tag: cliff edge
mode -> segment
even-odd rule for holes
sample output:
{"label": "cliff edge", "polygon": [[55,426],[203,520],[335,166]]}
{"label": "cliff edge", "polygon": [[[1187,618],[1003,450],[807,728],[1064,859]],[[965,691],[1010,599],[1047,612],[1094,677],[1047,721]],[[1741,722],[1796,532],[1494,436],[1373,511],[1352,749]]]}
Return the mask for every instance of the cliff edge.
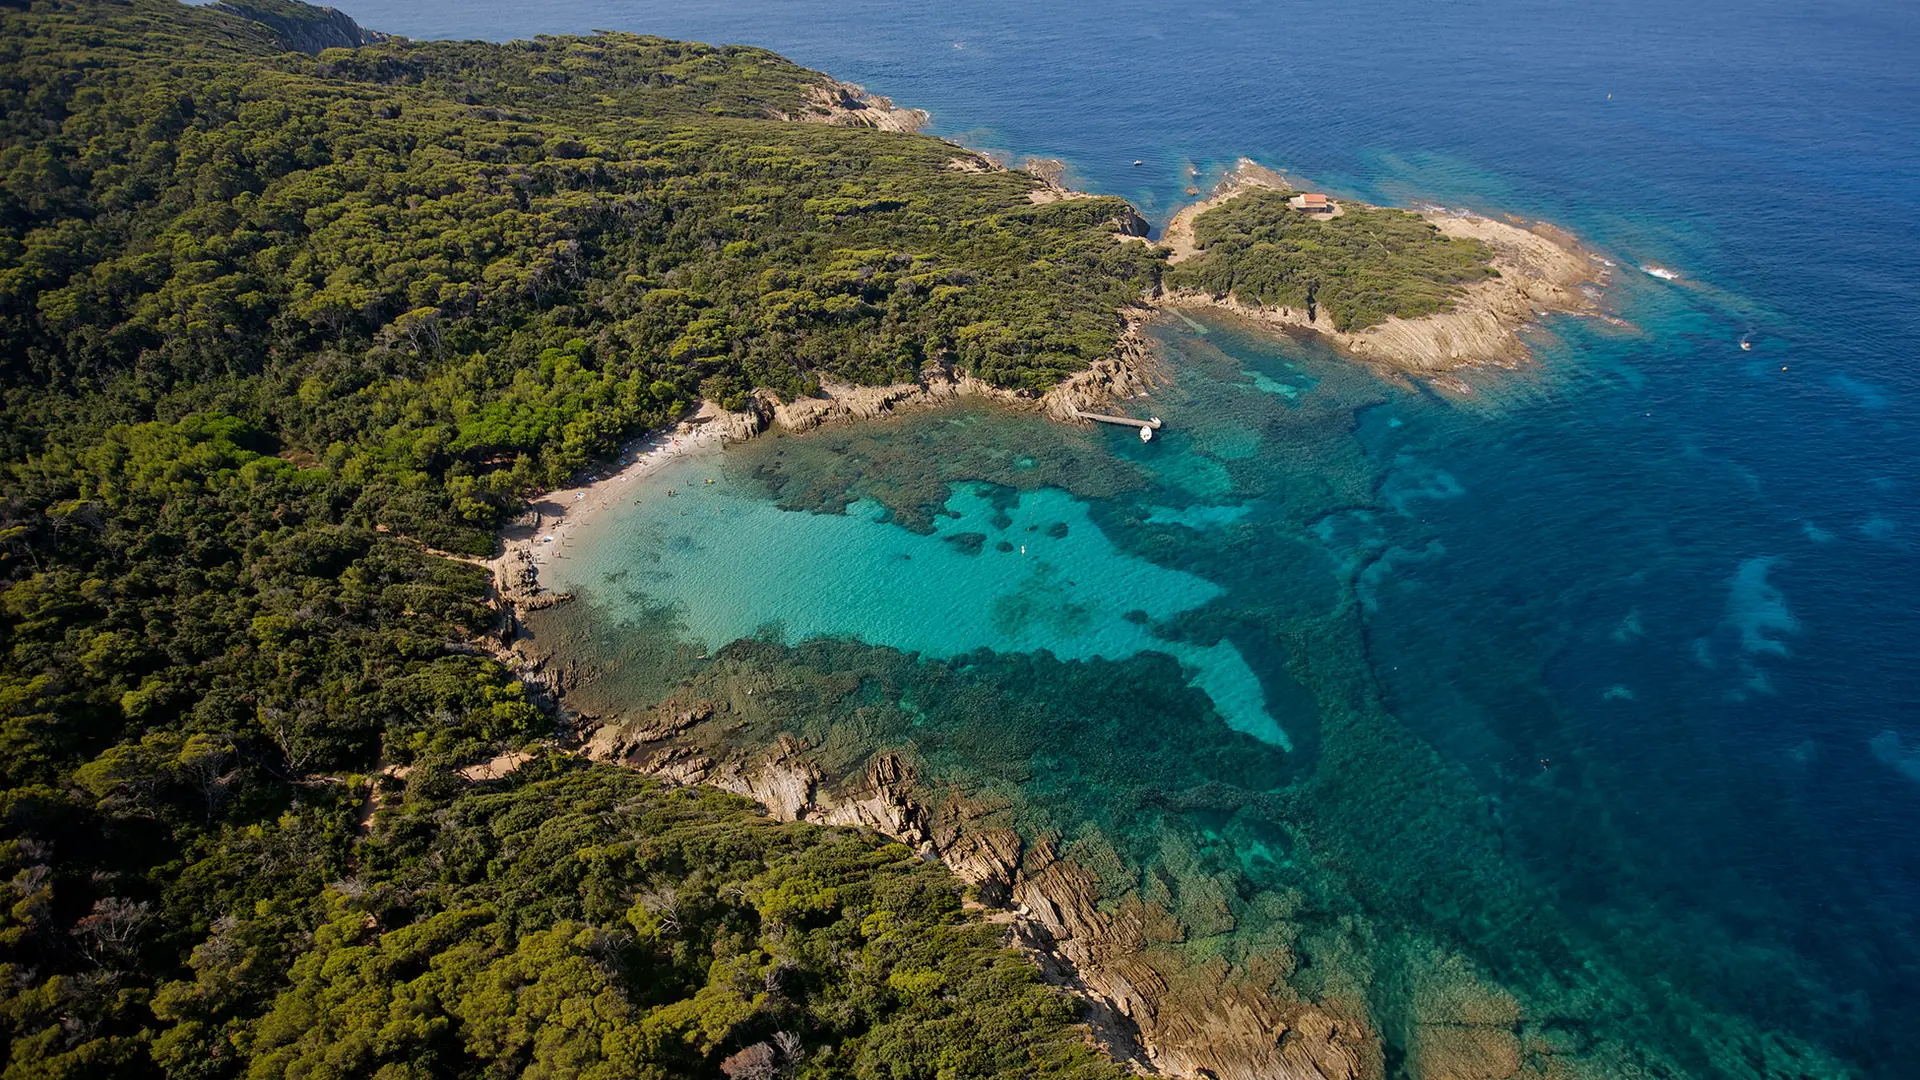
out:
{"label": "cliff edge", "polygon": [[329,48],[355,48],[388,40],[390,35],[365,29],[349,16],[335,8],[314,6],[290,0],[217,0],[210,8],[260,23],[270,29],[286,50],[315,54]]}

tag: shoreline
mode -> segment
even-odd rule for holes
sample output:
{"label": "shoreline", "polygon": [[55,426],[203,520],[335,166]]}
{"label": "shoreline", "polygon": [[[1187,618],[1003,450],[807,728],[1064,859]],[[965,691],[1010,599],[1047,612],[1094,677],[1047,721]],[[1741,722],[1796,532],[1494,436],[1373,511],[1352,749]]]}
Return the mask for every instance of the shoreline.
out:
{"label": "shoreline", "polygon": [[[936,858],[989,902],[990,915],[1049,981],[1086,1004],[1088,1034],[1110,1059],[1147,1074],[1251,1080],[1277,1071],[1314,1080],[1351,1080],[1369,1073],[1378,1032],[1331,1001],[1285,1000],[1243,980],[1212,987],[1231,1019],[1210,1018],[1178,965],[1164,969],[1144,960],[1138,926],[1099,910],[1097,889],[1085,869],[1047,843],[1030,844],[988,822],[985,811],[925,787],[910,763],[879,747],[858,774],[831,781],[804,746],[786,735],[774,746],[699,744],[691,729],[729,720],[725,702],[669,700],[649,709],[596,716],[565,700],[580,673],[563,648],[533,646],[521,616],[571,598],[540,583],[576,536],[624,498],[658,497],[658,474],[675,462],[775,429],[796,433],[978,398],[1077,424],[1076,409],[1128,401],[1165,383],[1143,329],[1151,319],[1187,308],[1224,308],[1279,332],[1302,329],[1323,333],[1347,356],[1463,391],[1443,373],[1462,366],[1512,366],[1530,354],[1516,333],[1542,311],[1598,308],[1567,276],[1590,280],[1594,269],[1569,237],[1425,206],[1417,212],[1450,235],[1493,236],[1503,277],[1471,288],[1505,293],[1470,310],[1465,296],[1455,311],[1342,334],[1327,320],[1193,292],[1164,292],[1119,314],[1125,323],[1112,353],[1042,393],[1001,389],[942,365],[930,365],[916,381],[876,387],[825,384],[818,395],[788,402],[759,390],[742,412],[725,412],[709,401],[693,417],[637,437],[572,484],[531,498],[521,518],[500,531],[501,551],[488,563],[512,624],[500,655],[561,717],[567,751],[679,783],[703,785],[751,797],[775,818],[874,830]],[[1243,158],[1212,197],[1182,209],[1159,242],[1176,249],[1198,215],[1247,191],[1282,185],[1282,176]],[[1480,349],[1450,348],[1441,329],[1464,321],[1480,323],[1463,341]],[[1526,267],[1529,255],[1543,268],[1515,285],[1505,271]],[[1060,198],[1057,184],[1035,190]]]}
{"label": "shoreline", "polygon": [[499,551],[484,563],[492,570],[498,592],[519,613],[561,602],[571,594],[549,592],[540,579],[540,572],[562,557],[571,537],[625,498],[645,488],[645,482],[670,464],[723,444],[732,433],[727,422],[731,416],[707,402],[695,415],[666,428],[651,430],[629,441],[601,465],[585,470],[585,480],[529,498],[525,511],[498,532]]}
{"label": "shoreline", "polygon": [[[1600,308],[1599,295],[1610,283],[1615,264],[1596,255],[1559,227],[1510,215],[1506,222],[1470,211],[1425,204],[1409,209],[1447,237],[1477,240],[1492,250],[1497,278],[1468,285],[1450,310],[1407,319],[1395,316],[1351,333],[1337,328],[1329,315],[1241,301],[1231,293],[1219,295],[1193,289],[1165,291],[1156,301],[1166,311],[1206,307],[1222,310],[1283,330],[1307,330],[1323,336],[1349,358],[1382,365],[1400,374],[1431,379],[1454,392],[1471,392],[1464,382],[1446,373],[1464,367],[1514,368],[1532,358],[1532,350],[1520,335],[1546,314],[1593,316],[1618,322]],[[1161,245],[1169,249],[1168,264],[1177,265],[1200,253],[1193,232],[1196,218],[1251,191],[1297,191],[1284,174],[1242,157],[1208,198],[1179,210],[1162,234]]]}

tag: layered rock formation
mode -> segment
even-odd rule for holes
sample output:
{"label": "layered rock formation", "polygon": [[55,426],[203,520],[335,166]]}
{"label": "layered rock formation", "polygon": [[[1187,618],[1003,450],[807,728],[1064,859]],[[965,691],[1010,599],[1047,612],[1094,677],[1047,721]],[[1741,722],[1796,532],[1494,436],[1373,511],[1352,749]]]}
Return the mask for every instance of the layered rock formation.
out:
{"label": "layered rock formation", "polygon": [[902,133],[917,133],[931,120],[926,110],[897,107],[889,98],[869,93],[864,87],[830,78],[812,88],[807,108],[783,118],[799,122],[824,123]]}
{"label": "layered rock formation", "polygon": [[328,48],[356,48],[389,39],[389,35],[365,29],[344,13],[333,8],[311,6],[279,0],[217,0],[211,7],[260,23],[272,29],[286,50],[316,54]]}
{"label": "layered rock formation", "polygon": [[1136,902],[1112,912],[1102,909],[1098,876],[1067,858],[1050,838],[1028,844],[1016,831],[992,821],[991,809],[952,795],[931,798],[913,765],[898,752],[875,753],[855,783],[827,782],[801,742],[785,736],[762,757],[715,757],[678,740],[693,728],[714,721],[725,706],[702,701],[671,703],[633,723],[604,726],[587,742],[587,754],[682,783],[710,785],[753,798],[777,818],[875,830],[940,859],[974,889],[983,904],[1010,912],[1013,941],[1036,957],[1045,972],[1087,1000],[1093,1032],[1112,1056],[1151,1073],[1235,1080],[1359,1080],[1384,1076],[1381,1054],[1360,1001],[1335,1009],[1281,998],[1242,974],[1218,969],[1196,973],[1153,953],[1153,939],[1171,920],[1164,910]]}

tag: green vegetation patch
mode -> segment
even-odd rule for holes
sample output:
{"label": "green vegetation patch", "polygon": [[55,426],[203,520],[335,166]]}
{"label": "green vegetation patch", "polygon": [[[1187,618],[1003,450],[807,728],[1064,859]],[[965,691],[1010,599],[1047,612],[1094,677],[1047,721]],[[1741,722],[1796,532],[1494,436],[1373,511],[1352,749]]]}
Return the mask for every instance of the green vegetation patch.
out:
{"label": "green vegetation patch", "polygon": [[849,832],[767,820],[746,800],[705,789],[667,787],[623,770],[555,758],[528,764],[508,787],[468,791],[446,770],[425,769],[408,776],[403,804],[382,813],[339,876],[298,903],[275,903],[216,921],[192,952],[187,971],[152,995],[151,1058],[171,1076],[659,1078],[705,1076],[1118,1078],[1124,1072],[1088,1050],[1073,1001],[1043,985],[1031,963],[1001,945],[1002,931],[963,915],[958,881],[902,846]]}
{"label": "green vegetation patch", "polygon": [[1412,318],[1451,310],[1467,285],[1499,274],[1490,265],[1492,251],[1478,240],[1449,238],[1416,215],[1403,210],[1346,204],[1340,217],[1323,218],[1291,208],[1286,192],[1256,191],[1240,196],[1195,218],[1194,227],[1199,254],[1167,273],[1170,285],[1202,290],[1268,306],[1327,311],[1339,331],[1354,332],[1395,317]]}

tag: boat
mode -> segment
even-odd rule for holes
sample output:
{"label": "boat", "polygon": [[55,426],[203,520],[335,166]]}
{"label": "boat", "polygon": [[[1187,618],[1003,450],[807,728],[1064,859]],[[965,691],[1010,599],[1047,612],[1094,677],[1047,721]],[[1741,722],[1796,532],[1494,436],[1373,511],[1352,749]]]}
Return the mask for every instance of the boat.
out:
{"label": "boat", "polygon": [[1153,428],[1143,426],[1139,429],[1140,435],[1141,442],[1151,442],[1153,435]]}

